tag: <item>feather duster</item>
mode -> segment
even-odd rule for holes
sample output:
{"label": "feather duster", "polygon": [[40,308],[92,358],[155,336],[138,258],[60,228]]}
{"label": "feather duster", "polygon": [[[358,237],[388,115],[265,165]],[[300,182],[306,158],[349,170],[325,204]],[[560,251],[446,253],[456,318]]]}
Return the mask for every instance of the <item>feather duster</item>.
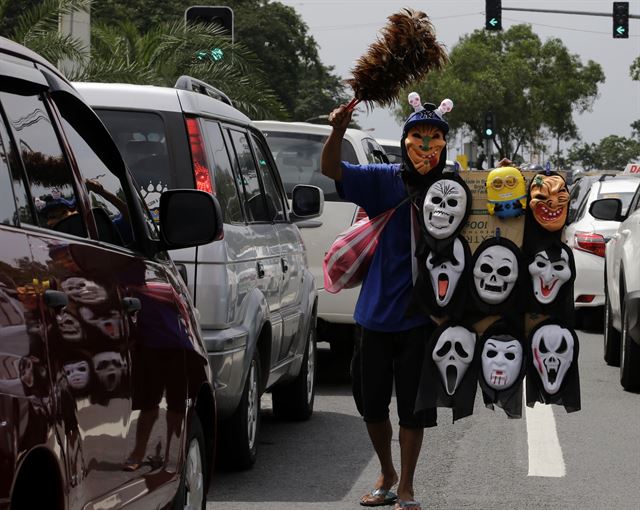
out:
{"label": "feather duster", "polygon": [[353,78],[346,81],[354,91],[354,98],[347,108],[352,109],[363,100],[369,106],[376,103],[383,107],[393,105],[401,89],[423,78],[429,71],[441,69],[449,61],[445,49],[436,39],[434,29],[427,15],[423,12],[406,8],[388,17],[388,24],[381,30],[381,35],[358,60],[352,72]]}

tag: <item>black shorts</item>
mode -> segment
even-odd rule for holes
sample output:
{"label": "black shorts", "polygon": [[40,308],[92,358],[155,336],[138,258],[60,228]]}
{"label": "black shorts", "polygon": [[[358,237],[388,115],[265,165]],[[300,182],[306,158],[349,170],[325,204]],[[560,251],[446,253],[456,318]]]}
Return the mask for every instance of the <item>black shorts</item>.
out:
{"label": "black shorts", "polygon": [[357,336],[351,367],[354,399],[359,412],[367,423],[376,423],[385,421],[389,416],[389,409],[394,382],[396,389],[396,395],[399,425],[406,428],[420,428],[436,426],[437,416],[436,409],[428,409],[415,413],[415,404],[425,350],[425,345],[432,331],[432,326],[424,326],[405,331],[390,333],[373,331],[362,327],[361,334]]}

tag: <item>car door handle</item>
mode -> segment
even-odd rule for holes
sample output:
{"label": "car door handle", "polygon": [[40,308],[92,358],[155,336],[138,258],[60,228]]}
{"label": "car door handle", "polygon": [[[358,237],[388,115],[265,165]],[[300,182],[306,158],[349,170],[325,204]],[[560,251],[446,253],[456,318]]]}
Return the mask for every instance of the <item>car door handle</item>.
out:
{"label": "car door handle", "polygon": [[281,264],[283,273],[285,273],[287,272],[289,267],[288,266],[287,261],[283,258],[281,258]]}
{"label": "car door handle", "polygon": [[68,305],[69,300],[67,295],[63,292],[49,289],[44,291],[44,301],[47,306],[54,309],[60,309]]}
{"label": "car door handle", "polygon": [[126,297],[122,299],[122,304],[126,313],[131,314],[135,313],[141,310],[142,306],[140,299],[131,297]]}
{"label": "car door handle", "polygon": [[265,274],[265,272],[263,264],[261,262],[257,262],[256,266],[258,279],[259,278],[264,278]]}

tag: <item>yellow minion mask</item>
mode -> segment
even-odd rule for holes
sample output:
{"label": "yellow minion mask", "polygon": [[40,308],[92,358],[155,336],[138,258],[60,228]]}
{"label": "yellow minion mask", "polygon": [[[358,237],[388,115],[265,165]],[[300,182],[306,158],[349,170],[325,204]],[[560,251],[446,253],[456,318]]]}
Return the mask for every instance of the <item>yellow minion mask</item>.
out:
{"label": "yellow minion mask", "polygon": [[487,197],[487,208],[490,215],[495,215],[500,218],[518,217],[524,213],[526,205],[526,188],[524,178],[522,174],[517,168],[511,167],[501,167],[493,170],[488,174],[486,183]]}

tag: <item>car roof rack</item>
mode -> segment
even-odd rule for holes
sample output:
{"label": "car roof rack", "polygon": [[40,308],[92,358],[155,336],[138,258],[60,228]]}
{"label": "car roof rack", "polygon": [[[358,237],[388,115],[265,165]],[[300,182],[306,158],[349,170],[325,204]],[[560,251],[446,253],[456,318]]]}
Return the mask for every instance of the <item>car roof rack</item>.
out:
{"label": "car roof rack", "polygon": [[218,89],[198,79],[185,75],[178,78],[174,86],[175,89],[186,90],[202,94],[221,101],[231,106],[233,106],[230,98],[224,93]]}
{"label": "car roof rack", "polygon": [[608,178],[612,178],[617,176],[619,174],[606,173],[604,174],[602,174],[599,178],[600,183]]}

